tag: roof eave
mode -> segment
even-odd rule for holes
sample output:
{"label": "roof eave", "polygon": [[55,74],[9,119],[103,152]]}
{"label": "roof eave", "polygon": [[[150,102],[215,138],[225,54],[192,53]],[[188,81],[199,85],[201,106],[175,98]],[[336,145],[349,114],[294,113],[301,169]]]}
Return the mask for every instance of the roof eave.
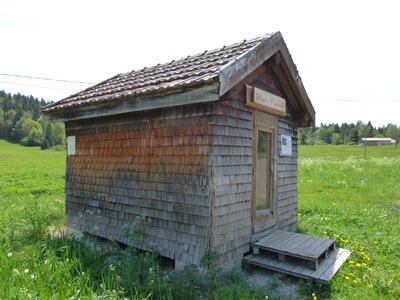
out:
{"label": "roof eave", "polygon": [[219,82],[212,82],[212,83],[188,90],[179,92],[173,91],[169,91],[167,94],[151,95],[139,97],[133,97],[121,100],[117,103],[113,102],[94,104],[87,106],[78,106],[74,108],[69,107],[65,109],[60,109],[52,111],[42,111],[46,119],[56,121],[68,121],[92,118],[114,115],[135,112],[179,106],[183,105],[196,104],[216,101],[219,100],[218,92],[219,90]]}
{"label": "roof eave", "polygon": [[276,32],[266,38],[254,47],[241,55],[220,69],[219,76],[220,87],[219,94],[221,98],[224,95],[242,80],[260,66],[277,53],[280,53],[283,61],[280,63],[285,65],[287,71],[286,75],[294,88],[296,97],[302,108],[302,111],[298,113],[299,118],[297,120],[299,126],[304,127],[315,126],[315,111],[305,89],[292,58],[280,32]]}

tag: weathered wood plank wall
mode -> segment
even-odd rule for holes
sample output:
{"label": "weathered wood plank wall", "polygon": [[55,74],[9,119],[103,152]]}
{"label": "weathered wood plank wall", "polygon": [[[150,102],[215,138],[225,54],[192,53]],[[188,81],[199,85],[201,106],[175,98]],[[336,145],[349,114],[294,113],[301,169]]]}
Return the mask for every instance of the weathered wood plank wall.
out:
{"label": "weathered wood plank wall", "polygon": [[[146,223],[141,248],[147,250],[152,242],[160,254],[186,264],[199,264],[202,257],[207,251],[216,251],[221,255],[220,264],[240,257],[249,250],[252,227],[251,218],[253,109],[245,105],[245,84],[251,84],[285,98],[284,92],[270,65],[267,62],[242,81],[220,101],[215,103],[178,107],[150,112],[134,113],[66,123],[67,136],[76,135],[76,155],[67,157],[66,188],[66,222],[69,227],[127,244],[134,244],[127,234],[127,230],[135,225],[137,218],[143,216]],[[279,134],[292,136],[292,156],[278,156],[277,208],[276,217],[278,228],[292,230],[297,229],[297,126],[293,118],[289,104],[286,118],[279,118]],[[278,138],[278,155],[281,146]]]}
{"label": "weathered wood plank wall", "polygon": [[212,141],[211,105],[181,107],[149,113],[140,113],[83,121],[66,122],[67,135],[76,135],[76,156],[68,156],[66,179],[66,221],[67,225],[78,230],[128,244],[134,243],[126,234],[126,228],[134,224],[138,216],[146,217],[142,248],[147,250],[149,243],[154,243],[160,254],[187,264],[199,264],[200,259],[209,248],[210,225],[211,163],[209,158]]}
{"label": "weathered wood plank wall", "polygon": [[[277,185],[277,211],[276,215],[278,228],[293,231],[297,230],[297,224],[298,220],[297,211],[298,207],[297,188],[297,163],[298,159],[297,142],[297,125],[294,119],[292,110],[289,102],[287,100],[287,112],[286,117],[280,117],[278,120],[278,157],[277,176],[278,180]],[[283,98],[288,99],[278,78],[275,74],[272,67],[267,63],[263,68],[263,70],[257,80],[254,80],[254,85],[264,89]],[[281,156],[281,147],[280,136],[285,135],[292,137],[292,156]]]}
{"label": "weathered wood plank wall", "polygon": [[[278,196],[277,204],[278,209],[277,213],[278,219],[278,228],[293,231],[297,231],[298,219],[298,199],[297,195],[298,191],[298,159],[297,136],[297,125],[293,118],[289,107],[286,118],[279,118],[279,135],[286,135],[291,137],[292,141],[292,156],[279,156],[278,161],[278,184],[277,182]],[[281,142],[278,138],[278,152],[281,153]]]}
{"label": "weathered wood plank wall", "polygon": [[213,110],[214,115],[213,120],[214,126],[214,130],[212,159],[214,163],[214,180],[215,198],[212,209],[212,250],[217,251],[221,256],[221,263],[237,258],[249,250],[249,239],[251,232],[251,208],[252,186],[252,110],[244,105],[244,101],[232,100],[215,103]]}

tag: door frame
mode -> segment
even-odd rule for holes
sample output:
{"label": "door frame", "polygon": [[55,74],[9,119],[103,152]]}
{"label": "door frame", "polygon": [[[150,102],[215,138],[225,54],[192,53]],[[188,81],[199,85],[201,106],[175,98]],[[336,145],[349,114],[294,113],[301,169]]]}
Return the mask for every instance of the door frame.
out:
{"label": "door frame", "polygon": [[[253,141],[252,145],[253,149],[252,154],[252,198],[251,202],[252,224],[252,235],[259,234],[277,225],[277,163],[278,141],[278,117],[258,110],[253,110]],[[257,165],[258,137],[258,130],[264,131],[271,134],[270,159],[270,182],[271,180],[270,189],[270,207],[263,213],[257,215],[256,204],[256,181]]]}

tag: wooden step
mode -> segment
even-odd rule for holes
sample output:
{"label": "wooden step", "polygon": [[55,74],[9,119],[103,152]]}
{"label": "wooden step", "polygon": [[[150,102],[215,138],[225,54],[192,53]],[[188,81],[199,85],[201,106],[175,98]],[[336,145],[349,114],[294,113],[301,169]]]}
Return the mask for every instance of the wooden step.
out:
{"label": "wooden step", "polygon": [[349,250],[338,248],[336,248],[326,260],[322,261],[317,271],[309,268],[304,260],[290,256],[285,262],[279,261],[276,253],[268,252],[264,252],[257,255],[255,254],[249,254],[243,258],[243,265],[253,265],[301,278],[319,281],[327,284],[337,272],[351,254]]}
{"label": "wooden step", "polygon": [[260,253],[260,249],[273,253],[278,254],[278,260],[281,262],[285,262],[289,256],[306,261],[310,269],[317,270],[318,266],[332,254],[336,249],[335,241],[319,237],[281,230],[277,230],[254,243],[253,244],[253,253],[257,255]]}

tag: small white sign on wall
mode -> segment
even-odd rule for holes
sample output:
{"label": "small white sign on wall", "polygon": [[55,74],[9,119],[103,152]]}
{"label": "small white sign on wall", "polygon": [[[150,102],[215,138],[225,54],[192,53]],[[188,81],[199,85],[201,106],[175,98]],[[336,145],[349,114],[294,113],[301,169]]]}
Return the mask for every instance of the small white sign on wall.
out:
{"label": "small white sign on wall", "polygon": [[67,139],[67,155],[75,155],[76,153],[76,141],[75,136],[68,136]]}
{"label": "small white sign on wall", "polygon": [[281,155],[284,156],[291,156],[292,154],[292,140],[290,136],[285,135],[281,135]]}

